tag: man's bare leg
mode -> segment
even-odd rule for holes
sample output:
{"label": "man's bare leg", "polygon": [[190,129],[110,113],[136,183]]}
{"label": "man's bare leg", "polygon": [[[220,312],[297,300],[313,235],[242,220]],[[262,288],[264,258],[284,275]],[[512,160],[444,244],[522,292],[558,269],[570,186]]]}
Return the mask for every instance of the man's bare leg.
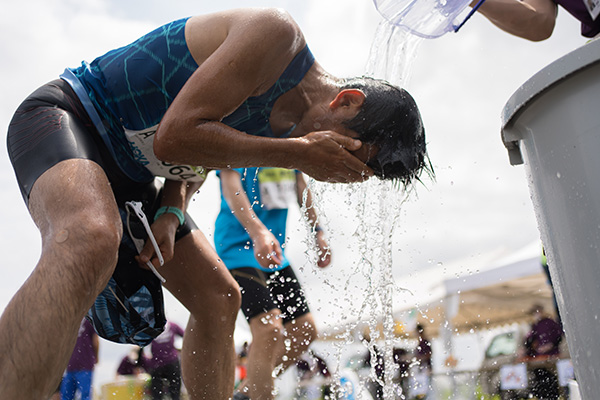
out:
{"label": "man's bare leg", "polygon": [[122,227],[116,204],[106,176],[98,165],[88,160],[65,160],[45,172],[36,182],[30,196],[30,212],[42,235],[42,252],[40,260],[32,273],[7,306],[0,320],[0,384],[3,399],[39,400],[49,398],[56,388],[73,350],[80,322],[98,294],[103,289],[110,277],[116,263]]}
{"label": "man's bare leg", "polygon": [[[278,375],[282,373],[290,366],[294,364],[300,355],[307,351],[310,344],[316,336],[316,331],[313,316],[309,313],[283,325],[280,318],[281,310],[275,309],[267,313],[260,314],[252,318],[249,323],[252,335],[252,343],[248,356],[248,367],[247,378],[240,389],[253,400],[273,399],[274,372]],[[289,340],[290,346],[283,344]]]}
{"label": "man's bare leg", "polygon": [[281,369],[280,373],[285,371],[287,368],[295,363],[301,355],[307,351],[311,343],[317,336],[317,332],[312,314],[308,313],[301,316],[292,321],[288,322],[284,325],[284,340],[289,340],[291,345],[287,347],[283,346],[279,348],[280,352],[275,366],[281,365]]}
{"label": "man's bare leg", "polygon": [[280,309],[273,309],[266,313],[259,314],[250,319],[249,324],[252,336],[252,343],[248,352],[247,371],[247,378],[240,390],[253,400],[268,400],[273,399],[273,393],[274,385],[273,372],[277,361],[284,350],[283,336],[283,324],[280,317],[281,313]]}
{"label": "man's bare leg", "polygon": [[240,307],[241,297],[238,284],[232,277],[218,257],[211,245],[200,231],[196,230],[176,243],[174,259],[159,270],[166,280],[165,286],[191,313],[183,340],[182,357],[182,377],[191,399],[196,400],[215,400],[228,399],[232,396],[234,387],[235,351],[233,339],[236,318]]}

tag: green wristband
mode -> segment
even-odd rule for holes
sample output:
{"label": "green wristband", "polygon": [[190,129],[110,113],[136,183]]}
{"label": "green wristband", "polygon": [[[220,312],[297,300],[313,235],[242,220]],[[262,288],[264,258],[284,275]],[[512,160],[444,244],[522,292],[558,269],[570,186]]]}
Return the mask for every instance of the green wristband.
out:
{"label": "green wristband", "polygon": [[155,222],[158,218],[164,214],[169,213],[174,214],[178,219],[180,224],[178,225],[183,225],[185,221],[185,217],[183,212],[179,208],[170,206],[163,206],[158,209],[155,215],[154,221],[155,219]]}

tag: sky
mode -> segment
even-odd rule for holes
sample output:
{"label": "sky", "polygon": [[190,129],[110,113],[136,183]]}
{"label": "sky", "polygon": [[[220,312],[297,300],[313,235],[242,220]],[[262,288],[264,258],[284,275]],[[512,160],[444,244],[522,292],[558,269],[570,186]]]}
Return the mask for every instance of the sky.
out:
{"label": "sky", "polygon": [[[523,166],[511,166],[500,137],[500,114],[510,96],[531,76],[548,64],[585,43],[579,32],[578,23],[561,9],[552,38],[539,44],[506,35],[477,13],[458,33],[450,33],[436,39],[405,38],[416,50],[398,56],[396,65],[405,64],[410,71],[410,77],[386,76],[391,80],[406,87],[418,103],[425,125],[429,155],[436,174],[436,180],[425,178],[404,202],[392,191],[374,183],[359,186],[310,184],[317,194],[318,204],[332,246],[333,264],[327,270],[318,271],[310,263],[305,228],[297,210],[290,213],[288,253],[306,290],[318,327],[323,330],[356,317],[371,289],[365,289],[365,281],[392,278],[396,286],[402,287],[402,276],[418,276],[419,270],[469,260],[492,251],[513,252],[540,239]],[[143,0],[118,1],[110,0],[32,0],[4,4],[0,19],[0,77],[0,126],[5,132],[16,106],[34,89],[59,75],[64,69],[128,43],[159,25],[181,17],[246,6],[281,7],[288,10],[301,27],[318,62],[331,74],[341,77],[357,76],[365,73],[376,31],[382,20],[371,0],[222,0],[218,2],[178,0],[169,1]],[[33,269],[40,255],[40,237],[24,205],[2,139],[0,155],[0,268],[3,277],[0,281],[0,312],[4,308]],[[372,207],[375,200],[390,212],[384,212],[383,221],[394,221],[386,254],[370,253],[368,263],[373,269],[365,271],[360,241],[379,225],[360,206],[366,201]],[[190,210],[201,229],[210,238],[219,204],[218,182],[212,177],[194,198]],[[113,378],[115,360],[127,353],[127,349],[103,342],[101,357],[102,372],[96,377],[96,384]],[[167,317],[184,325],[188,313],[167,294]],[[242,320],[235,337],[238,343],[247,339],[247,330]]]}

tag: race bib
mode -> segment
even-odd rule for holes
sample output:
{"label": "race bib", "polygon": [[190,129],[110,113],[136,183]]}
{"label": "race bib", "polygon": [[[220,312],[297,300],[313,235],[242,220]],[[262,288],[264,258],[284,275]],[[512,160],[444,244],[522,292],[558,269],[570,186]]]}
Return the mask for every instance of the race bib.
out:
{"label": "race bib", "polygon": [[170,180],[189,181],[195,182],[202,181],[206,178],[206,170],[202,167],[197,167],[185,165],[176,165],[161,161],[155,155],[153,149],[153,142],[158,125],[146,129],[134,131],[124,128],[127,139],[137,162],[145,166],[150,172],[156,176],[160,176]]}
{"label": "race bib", "polygon": [[600,0],[583,0],[585,5],[593,20],[597,20],[596,19],[600,13]]}
{"label": "race bib", "polygon": [[296,198],[296,182],[295,171],[286,169],[276,168],[268,168],[266,169],[260,169],[258,175],[258,180],[261,198],[261,201],[265,209],[284,209],[288,208],[290,203]]}

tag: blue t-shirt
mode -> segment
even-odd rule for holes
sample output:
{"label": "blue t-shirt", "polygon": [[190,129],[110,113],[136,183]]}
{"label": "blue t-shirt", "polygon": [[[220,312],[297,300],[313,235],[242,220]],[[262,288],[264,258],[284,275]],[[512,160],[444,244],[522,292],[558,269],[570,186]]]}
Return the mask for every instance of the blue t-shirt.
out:
{"label": "blue t-shirt", "polygon": [[247,267],[257,268],[266,271],[277,271],[290,265],[285,255],[286,225],[289,203],[296,200],[296,171],[279,168],[242,168],[234,170],[240,174],[241,182],[256,215],[260,220],[274,235],[281,245],[284,255],[282,264],[272,269],[262,267],[255,258],[253,245],[249,235],[233,213],[223,195],[221,193],[221,208],[216,220],[214,238],[216,251],[228,269]]}

